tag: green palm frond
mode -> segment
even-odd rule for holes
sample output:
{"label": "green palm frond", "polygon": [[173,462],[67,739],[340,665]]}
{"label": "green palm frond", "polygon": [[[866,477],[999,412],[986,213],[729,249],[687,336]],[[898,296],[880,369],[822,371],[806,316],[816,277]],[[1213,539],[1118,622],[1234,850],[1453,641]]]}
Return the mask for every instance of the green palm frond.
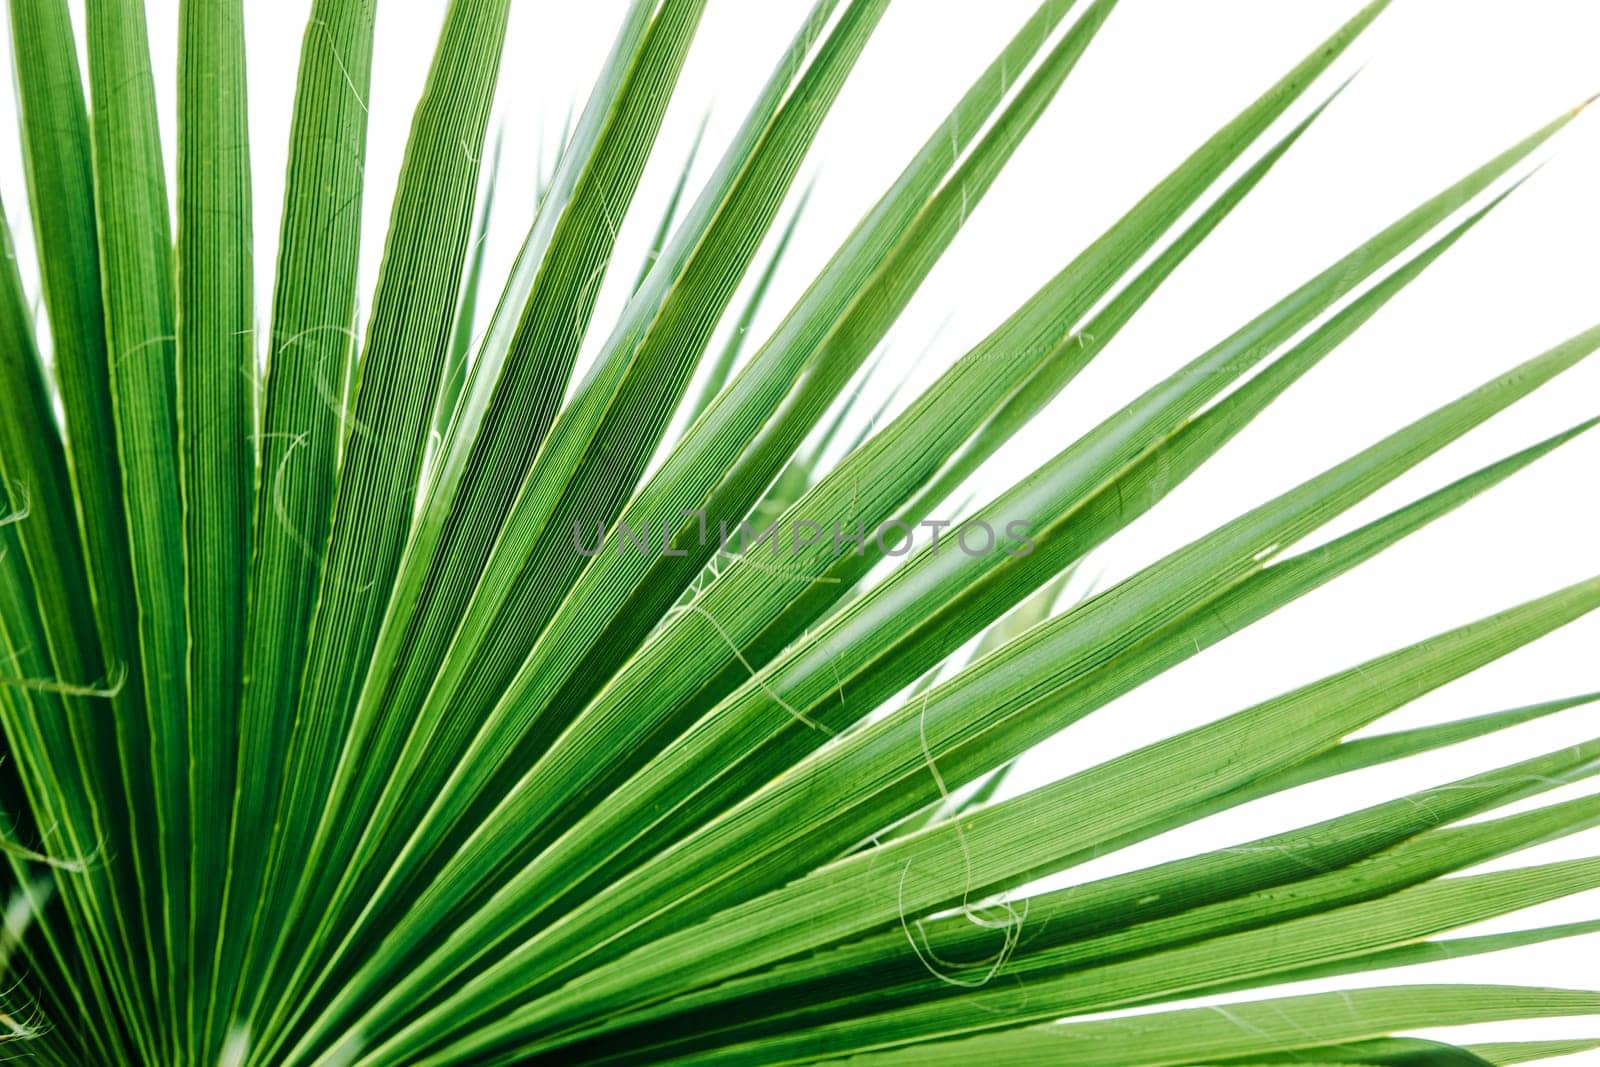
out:
{"label": "green palm frond", "polygon": [[[243,0],[179,0],[172,204],[142,0],[89,0],[81,56],[67,0],[8,0],[26,188],[4,190],[31,223],[37,264],[20,262],[8,225],[0,274],[0,809],[5,872],[0,1039],[43,1063],[289,1065],[864,1062],[1106,1065],[1513,1064],[1593,1051],[1582,1039],[1448,1046],[1417,1030],[1600,1013],[1600,993],[1555,988],[1361,984],[1379,973],[1593,935],[1600,920],[1451,933],[1600,887],[1600,859],[1522,855],[1600,824],[1600,738],[1469,775],[1350,795],[1323,821],[1103,874],[1091,862],[1295,789],[1508,733],[1600,700],[1530,691],[1522,706],[1406,729],[1386,717],[1600,608],[1600,577],[1547,592],[1038,784],[1014,772],[1029,752],[1073,724],[1363,564],[1557,451],[1600,420],[1544,427],[1540,439],[1421,495],[1395,497],[1394,482],[1600,349],[1600,326],[1506,361],[1503,373],[1093,592],[1074,581],[1094,552],[1163,502],[1498,209],[1577,110],[1563,114],[1416,203],[1173,371],[992,494],[971,489],[1338,103],[1334,66],[1387,5],[1373,0],[1224,123],[914,396],[871,388],[890,369],[888,335],[1109,23],[1116,0],[1042,0],[787,306],[779,298],[809,223],[806,161],[890,6],[887,0],[816,0],[720,150],[704,118],[686,154],[656,148],[706,10],[705,0],[633,0],[552,165],[520,199],[500,165],[507,128],[489,129],[512,0],[450,0],[409,132],[371,302],[357,315],[375,3],[313,0],[299,58],[276,267],[257,310],[252,188],[248,121]],[[503,281],[484,247],[523,203],[535,214]],[[646,255],[613,271],[622,221],[645,213]],[[640,193],[656,157],[672,178],[664,204]],[[611,276],[629,284],[615,315],[600,295]]]}

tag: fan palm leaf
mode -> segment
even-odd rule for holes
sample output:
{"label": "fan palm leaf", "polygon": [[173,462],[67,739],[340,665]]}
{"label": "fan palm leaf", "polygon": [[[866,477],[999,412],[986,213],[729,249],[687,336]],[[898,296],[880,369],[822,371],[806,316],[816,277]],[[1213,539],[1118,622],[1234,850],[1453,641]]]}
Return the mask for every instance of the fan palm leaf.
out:
{"label": "fan palm leaf", "polygon": [[[1387,5],[1373,0],[1261,92],[904,405],[868,398],[891,330],[1111,19],[1116,0],[1042,0],[767,332],[757,330],[805,217],[804,163],[889,6],[888,0],[816,0],[720,152],[698,135],[663,206],[642,203],[643,179],[707,8],[703,0],[630,0],[587,102],[576,112],[491,310],[485,242],[507,210],[491,116],[512,2],[450,0],[410,128],[370,306],[357,313],[375,12],[372,0],[313,0],[300,54],[278,252],[258,330],[243,0],[180,0],[173,205],[141,0],[89,0],[80,51],[66,0],[8,0],[27,188],[4,191],[32,223],[44,317],[36,317],[9,229],[0,286],[0,721],[4,722],[5,1030],[42,1063],[289,1064],[960,1062],[1108,1064],[1508,1064],[1589,1051],[1593,1043],[1551,1040],[1458,1047],[1405,1035],[1434,1027],[1600,1013],[1600,992],[1499,986],[1394,986],[1306,994],[1280,989],[1593,934],[1594,921],[1450,938],[1455,930],[1600,887],[1600,859],[1515,860],[1524,850],[1600,825],[1600,739],[1394,795],[1364,796],[1323,821],[1117,873],[1078,875],[1089,861],[1292,789],[1508,731],[1600,700],[1580,693],[1411,730],[1385,728],[1386,716],[1600,608],[1600,577],[1555,589],[1044,783],[1019,786],[1010,769],[1047,738],[1349,571],[1560,449],[1596,422],[1546,427],[1543,439],[1348,529],[1340,517],[1600,348],[1600,326],[1505,361],[1505,372],[1089,595],[1068,580],[1094,551],[1164,500],[1497,209],[1577,110],[1559,116],[1414,205],[1109,416],[971,507],[952,503],[1103,351],[1324,116],[1341,91],[1329,71]],[[614,317],[600,299],[626,217],[654,210],[648,251]]]}

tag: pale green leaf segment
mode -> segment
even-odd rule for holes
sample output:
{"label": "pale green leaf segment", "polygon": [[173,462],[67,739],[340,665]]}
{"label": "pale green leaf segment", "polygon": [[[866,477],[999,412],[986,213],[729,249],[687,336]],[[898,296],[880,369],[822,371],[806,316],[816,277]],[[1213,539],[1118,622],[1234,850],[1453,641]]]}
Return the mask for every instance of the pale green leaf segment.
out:
{"label": "pale green leaf segment", "polygon": [[1508,1065],[1535,1062],[1575,1055],[1600,1049],[1600,1040],[1557,1040],[1484,1044],[1470,1047],[1468,1051],[1495,1065]]}
{"label": "pale green leaf segment", "polygon": [[493,150],[488,163],[486,184],[482,196],[466,271],[459,300],[445,368],[439,389],[430,444],[441,441],[453,416],[465,379],[473,342],[477,308],[483,277],[489,230],[493,217],[495,198],[500,176],[504,131],[502,126],[496,131]]}
{"label": "pale green leaf segment", "polygon": [[[0,896],[7,910],[0,1031],[46,1063],[287,1065],[904,1062],[1216,1067],[1297,1063],[1485,1067],[1591,1051],[1593,1042],[1550,1040],[1457,1048],[1402,1034],[1437,1026],[1600,1013],[1600,994],[1556,989],[1427,985],[1273,998],[1271,989],[1592,936],[1600,918],[1451,938],[1450,931],[1600,886],[1600,859],[1474,869],[1600,825],[1600,738],[1448,782],[1426,772],[1431,753],[1552,718],[1593,718],[1594,692],[1403,731],[1365,733],[1391,713],[1600,607],[1600,577],[1580,581],[1013,796],[1008,771],[1032,746],[1481,496],[1597,425],[1549,426],[1533,442],[1310,549],[1297,547],[1366,499],[1600,348],[1600,327],[1577,334],[1097,593],[1061,605],[1065,583],[1096,548],[1160,502],[1491,215],[1570,113],[1527,136],[1369,237],[968,514],[1001,532],[994,552],[959,552],[960,530],[912,551],[905,534],[961,497],[975,472],[1081,374],[1337,101],[1319,80],[1386,5],[1369,3],[1200,146],[881,428],[862,402],[891,328],[1117,10],[1115,0],[1044,0],[1010,38],[765,338],[751,333],[806,213],[797,180],[890,0],[815,0],[725,146],[696,139],[662,204],[634,203],[708,5],[701,0],[631,0],[503,282],[486,275],[504,129],[484,151],[511,0],[451,0],[417,105],[364,334],[356,313],[375,0],[314,0],[301,47],[270,316],[257,351],[242,0],[184,0],[178,5],[175,215],[170,212],[142,2],[88,0],[82,65],[65,0],[10,0],[25,193],[39,258],[34,276],[0,231],[0,727]],[[1416,760],[1422,782],[1406,795],[1365,797],[1311,825],[1091,881],[1072,874],[1089,860],[1298,787],[1399,760]],[[612,277],[621,224],[643,209],[651,236],[643,267]],[[631,283],[616,321],[595,319],[606,279]],[[479,291],[495,283],[500,297],[480,330]],[[622,531],[644,532],[653,552],[619,549]]]}
{"label": "pale green leaf segment", "polygon": [[702,119],[680,169],[679,174],[661,212],[661,216],[630,290],[636,293],[648,276],[654,264],[660,257],[678,219],[679,210],[688,187],[689,179],[701,150],[710,116],[709,111]]}
{"label": "pale green leaf segment", "polygon": [[[903,1064],[955,1065],[985,1059],[1026,1067],[1067,1062],[1088,1067],[1170,1067],[1227,1062],[1250,1063],[1295,1063],[1319,1061],[1285,1054],[1375,1038],[1399,1030],[1593,1014],[1600,1010],[1600,997],[1585,991],[1497,986],[1401,986],[1275,999],[1136,1016],[1129,1018],[1023,1029],[1010,1033],[899,1052],[861,1056],[862,1065]],[[1325,1063],[1352,1062],[1338,1057]]]}
{"label": "pale green leaf segment", "polygon": [[691,422],[725,388],[770,286],[776,275],[795,232],[803,216],[810,194],[809,185],[793,210],[757,280],[733,324],[729,337],[711,365],[700,392],[691,410]]}

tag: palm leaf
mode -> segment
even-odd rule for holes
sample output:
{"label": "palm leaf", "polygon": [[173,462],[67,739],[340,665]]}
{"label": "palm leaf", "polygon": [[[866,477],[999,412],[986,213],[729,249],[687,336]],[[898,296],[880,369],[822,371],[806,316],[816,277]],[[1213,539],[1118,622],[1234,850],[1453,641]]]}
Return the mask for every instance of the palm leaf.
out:
{"label": "palm leaf", "polygon": [[[450,0],[413,118],[366,325],[356,317],[376,10],[364,0],[315,0],[302,38],[269,323],[257,352],[251,156],[242,3],[181,0],[172,214],[141,0],[90,0],[83,62],[62,0],[11,0],[24,190],[38,263],[20,262],[7,224],[0,275],[0,854],[0,1035],[45,1063],[289,1065],[896,1062],[1117,1065],[1514,1064],[1593,1050],[1577,1039],[1449,1046],[1412,1030],[1600,1013],[1600,993],[1549,988],[1425,984],[1283,996],[1281,987],[1565,943],[1600,929],[1596,919],[1451,932],[1600,887],[1600,860],[1522,855],[1600,825],[1600,740],[1583,740],[1452,780],[1429,770],[1445,749],[1592,711],[1593,691],[1405,729],[1388,717],[1600,608],[1600,577],[1569,584],[1181,730],[1133,723],[1117,699],[1344,575],[1581,438],[1600,418],[1559,425],[1426,493],[1394,483],[1600,349],[1600,326],[1576,334],[1204,532],[1094,595],[1066,595],[1097,549],[1168,499],[1446,256],[1459,259],[1576,110],[1536,129],[1395,218],[1049,455],[995,483],[996,460],[1071,387],[1341,102],[1333,68],[1387,4],[1369,2],[1184,157],[914,398],[881,389],[890,333],[1117,15],[1116,0],[1040,0],[787,307],[775,306],[812,216],[802,172],[886,21],[889,0],[814,0],[725,145],[699,131],[686,159],[656,158],[708,7],[702,0],[629,0],[594,85],[530,205],[534,219],[503,279],[483,249],[500,222],[502,128],[484,151],[510,24],[511,0]],[[1297,789],[1406,760],[1423,780],[1400,794],[1353,785],[1331,815],[1234,844],[1095,874],[1091,861]],[[1016,771],[1033,748],[1090,715],[1159,735],[1041,784]],[[627,220],[642,215],[648,243],[637,271],[612,272]],[[651,163],[668,167],[664,203],[641,193]],[[626,283],[619,312],[602,315],[608,282]]]}

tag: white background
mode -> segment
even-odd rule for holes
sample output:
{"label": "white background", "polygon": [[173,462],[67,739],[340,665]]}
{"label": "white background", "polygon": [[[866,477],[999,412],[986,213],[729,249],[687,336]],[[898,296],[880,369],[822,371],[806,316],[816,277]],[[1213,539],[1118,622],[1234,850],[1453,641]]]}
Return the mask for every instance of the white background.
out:
{"label": "white background", "polygon": [[[983,494],[1003,488],[1133,396],[1404,210],[1600,88],[1600,4],[1592,0],[1399,0],[1325,81],[1324,90],[1363,65],[1362,74],[1277,169],[1061,400],[974,482]],[[1126,0],[897,328],[893,353],[868,395],[885,398],[902,378],[918,388],[987,331],[1202,140],[1358,8],[1357,0]],[[1074,588],[1116,579],[1600,318],[1600,116],[1589,113],[1540,155],[1549,164],[1485,223],[1158,509],[1095,556]],[[1028,758],[1014,781],[1027,786],[1600,571],[1600,433],[1594,433],[1343,579],[1109,707]],[[810,209],[756,331],[759,340],[1032,6],[1031,0],[903,0],[886,16],[802,175],[817,180]],[[497,110],[506,146],[485,297],[489,302],[531,216],[535,174],[601,61],[624,0],[517,0]],[[596,322],[614,315],[697,123],[711,109],[702,178],[805,10],[798,0],[712,0],[652,164],[629,219]],[[1305,790],[1204,824],[1074,873],[1098,875],[1274,831],[1600,734],[1599,704],[1505,736]],[[364,282],[370,292],[408,124],[444,5],[438,0],[386,0],[380,4],[368,153]],[[258,261],[272,262],[296,60],[309,0],[247,0]],[[1600,617],[1592,617],[1390,717],[1386,730],[1600,689]],[[1342,530],[1600,410],[1600,361],[1575,371],[1394,486],[1338,527]],[[1463,980],[1600,987],[1599,937],[1369,979],[1373,982]],[[13,109],[0,107],[0,181],[31,285],[33,281]],[[176,2],[153,0],[149,13],[165,135],[171,153]],[[1492,1027],[1458,1035],[1471,1039],[1600,1034],[1600,1019]],[[1600,893],[1495,923],[1504,929],[1595,917]],[[1597,852],[1594,832],[1517,856],[1516,864]]]}

